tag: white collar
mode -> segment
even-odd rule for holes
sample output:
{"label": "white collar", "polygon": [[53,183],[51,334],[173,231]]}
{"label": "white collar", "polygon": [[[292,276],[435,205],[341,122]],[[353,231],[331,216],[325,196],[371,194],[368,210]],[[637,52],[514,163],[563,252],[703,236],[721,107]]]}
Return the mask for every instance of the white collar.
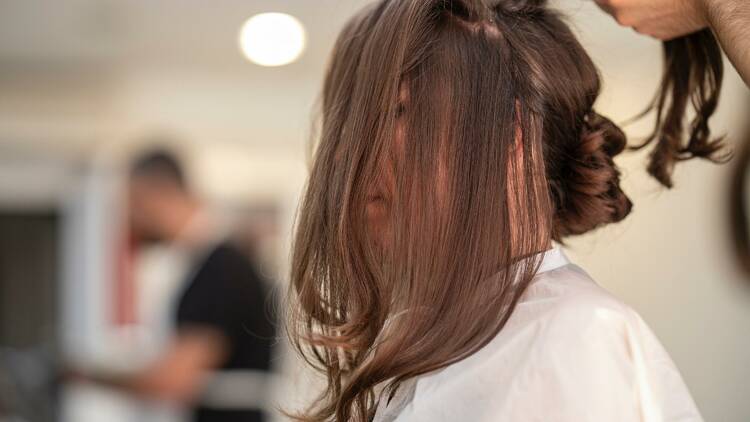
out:
{"label": "white collar", "polygon": [[539,274],[544,272],[551,271],[571,263],[570,259],[564,254],[561,246],[554,243],[552,248],[544,252],[541,252],[543,255],[541,263],[536,273]]}
{"label": "white collar", "polygon": [[[412,400],[415,393],[416,382],[421,377],[416,377],[407,380],[399,387],[389,404],[383,398],[382,395],[375,414],[374,422],[389,422],[394,421],[402,410]],[[553,243],[552,248],[526,259],[530,259],[542,254],[541,262],[536,274],[540,274],[544,272],[555,270],[571,263],[569,259],[564,253],[560,245]]]}

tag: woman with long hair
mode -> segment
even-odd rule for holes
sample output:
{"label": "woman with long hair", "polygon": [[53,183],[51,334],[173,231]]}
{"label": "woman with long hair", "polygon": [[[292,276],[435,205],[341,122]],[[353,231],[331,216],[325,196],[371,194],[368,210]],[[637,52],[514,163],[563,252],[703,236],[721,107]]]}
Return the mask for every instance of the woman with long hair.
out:
{"label": "woman with long hair", "polygon": [[[643,421],[700,420],[700,416],[676,368],[651,331],[634,311],[614,298],[566,258],[557,244],[567,236],[582,234],[627,217],[632,205],[619,186],[619,172],[612,159],[626,148],[626,137],[616,125],[592,109],[601,87],[596,68],[566,24],[540,0],[381,0],[351,19],[337,40],[323,87],[321,134],[297,224],[292,260],[289,336],[308,362],[327,376],[325,393],[304,413],[292,415],[299,421]],[[695,150],[670,145],[683,155],[710,157],[719,148],[704,136]],[[667,176],[675,160],[664,160],[666,148],[649,169]]]}

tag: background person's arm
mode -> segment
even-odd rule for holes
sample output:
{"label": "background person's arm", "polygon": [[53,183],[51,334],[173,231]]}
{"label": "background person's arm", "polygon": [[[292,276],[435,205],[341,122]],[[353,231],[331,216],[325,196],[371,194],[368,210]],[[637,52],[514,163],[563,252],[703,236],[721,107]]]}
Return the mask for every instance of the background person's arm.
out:
{"label": "background person's arm", "polygon": [[638,32],[662,40],[670,40],[710,26],[730,60],[736,68],[746,84],[750,85],[750,1],[746,0],[596,0],[597,4],[614,18],[621,25],[631,27]]}
{"label": "background person's arm", "polygon": [[125,374],[110,374],[99,372],[94,373],[73,371],[73,377],[79,379],[121,389],[128,392],[145,398],[185,403],[193,402],[200,393],[207,376],[225,359],[227,352],[226,340],[219,333],[206,329],[199,329],[181,333],[175,339],[162,356],[146,368],[135,373]]}
{"label": "background person's arm", "polygon": [[750,0],[704,0],[708,22],[728,57],[748,86],[750,86]]}

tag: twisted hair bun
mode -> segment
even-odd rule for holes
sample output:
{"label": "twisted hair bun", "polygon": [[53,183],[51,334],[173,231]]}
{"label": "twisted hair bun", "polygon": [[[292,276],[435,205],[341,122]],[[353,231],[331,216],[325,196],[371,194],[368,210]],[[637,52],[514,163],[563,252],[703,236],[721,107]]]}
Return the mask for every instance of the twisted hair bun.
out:
{"label": "twisted hair bun", "polygon": [[610,120],[592,111],[585,118],[580,142],[575,143],[566,158],[560,189],[556,189],[558,198],[558,211],[556,215],[556,238],[585,233],[602,225],[621,221],[631,212],[632,204],[620,187],[620,172],[612,159],[626,148],[626,137],[622,130]]}

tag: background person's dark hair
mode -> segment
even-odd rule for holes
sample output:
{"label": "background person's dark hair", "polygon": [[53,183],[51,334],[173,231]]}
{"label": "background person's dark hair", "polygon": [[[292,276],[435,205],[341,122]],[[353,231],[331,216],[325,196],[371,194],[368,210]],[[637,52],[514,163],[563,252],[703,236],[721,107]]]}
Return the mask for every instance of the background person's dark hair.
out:
{"label": "background person's dark hair", "polygon": [[[710,28],[663,43],[664,71],[661,83],[654,98],[647,108],[639,117],[643,117],[653,111],[657,115],[654,129],[641,144],[632,148],[639,149],[655,142],[648,165],[648,172],[666,187],[673,187],[672,175],[675,163],[693,158],[702,158],[717,162],[724,162],[731,156],[723,151],[722,138],[712,139],[708,121],[717,109],[723,77],[723,64],[721,50]],[[689,124],[686,138],[685,117],[690,104],[694,110],[696,115]]]}
{"label": "background person's dark hair", "polygon": [[130,177],[152,177],[169,182],[183,190],[187,190],[187,185],[185,175],[182,167],[176,155],[169,150],[160,148],[150,150],[139,154],[132,162],[130,168]]}

